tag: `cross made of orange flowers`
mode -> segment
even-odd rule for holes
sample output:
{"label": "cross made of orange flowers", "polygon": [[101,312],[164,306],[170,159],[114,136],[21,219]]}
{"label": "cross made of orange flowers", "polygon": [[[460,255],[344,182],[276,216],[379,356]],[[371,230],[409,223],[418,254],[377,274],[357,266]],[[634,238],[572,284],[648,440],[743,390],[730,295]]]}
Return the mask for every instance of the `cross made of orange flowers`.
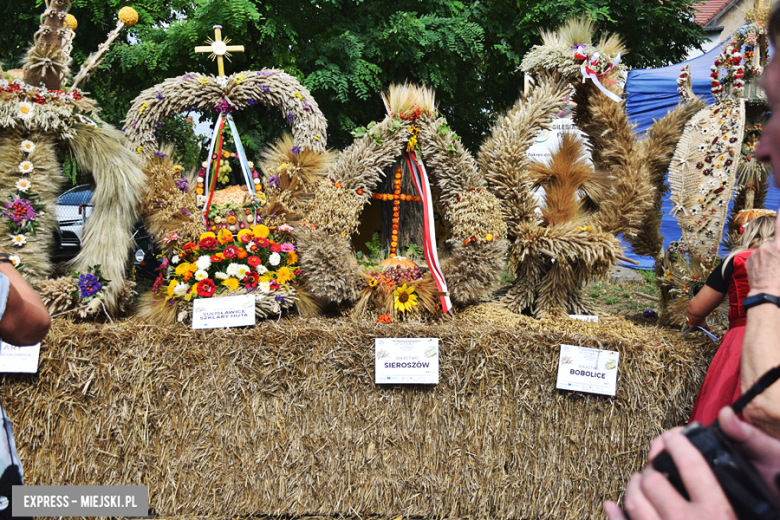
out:
{"label": "cross made of orange flowers", "polygon": [[421,202],[421,196],[410,195],[401,193],[401,182],[402,176],[401,169],[399,166],[396,170],[394,182],[394,194],[380,193],[376,193],[372,194],[372,198],[384,201],[393,201],[392,236],[391,240],[390,257],[396,257],[398,243],[399,215],[400,211],[400,201],[412,201]]}

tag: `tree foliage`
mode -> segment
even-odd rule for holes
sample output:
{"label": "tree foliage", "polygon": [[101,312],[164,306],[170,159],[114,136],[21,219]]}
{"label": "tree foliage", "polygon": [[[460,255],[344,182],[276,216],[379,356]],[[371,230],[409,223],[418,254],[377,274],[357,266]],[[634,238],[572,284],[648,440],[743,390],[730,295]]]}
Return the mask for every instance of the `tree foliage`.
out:
{"label": "tree foliage", "polygon": [[[483,0],[468,2],[452,0],[266,0],[141,0],[132,4],[140,13],[140,23],[127,31],[107,55],[103,66],[86,87],[99,99],[107,120],[120,123],[132,99],[141,91],[168,77],[194,71],[216,73],[216,65],[193,49],[213,33],[212,25],[222,24],[224,36],[246,47],[247,52],[234,55],[227,71],[278,67],[294,75],[311,90],[329,122],[329,146],[342,147],[352,141],[351,130],[383,115],[383,107],[378,93],[393,82],[421,82],[435,88],[440,110],[472,150],[478,146],[497,113],[507,110],[517,98],[524,79],[516,69],[529,47],[540,42],[539,28],[554,28],[573,15],[590,14],[603,30],[622,34],[632,52],[624,60],[630,66],[660,66],[682,60],[689,48],[700,44],[704,34],[693,21],[694,0]],[[124,0],[73,0],[72,12],[79,21],[73,56],[78,66],[113,27]],[[36,27],[41,5],[7,2],[0,23],[0,59],[9,67],[17,66]],[[279,111],[262,108],[251,114],[236,114],[239,127],[249,135],[249,153],[255,155],[265,141],[278,135],[286,126]]]}

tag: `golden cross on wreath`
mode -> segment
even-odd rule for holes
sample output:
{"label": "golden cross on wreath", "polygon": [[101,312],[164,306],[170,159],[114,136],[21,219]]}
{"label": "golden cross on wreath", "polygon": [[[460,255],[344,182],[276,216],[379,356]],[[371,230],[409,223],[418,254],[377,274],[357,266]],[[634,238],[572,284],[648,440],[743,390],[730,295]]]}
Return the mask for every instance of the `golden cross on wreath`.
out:
{"label": "golden cross on wreath", "polygon": [[213,60],[216,58],[218,66],[218,72],[219,76],[225,76],[223,57],[230,61],[230,52],[244,52],[244,45],[226,45],[232,40],[228,39],[223,40],[221,33],[222,26],[216,24],[213,28],[215,32],[215,39],[208,38],[209,46],[195,46],[195,53],[210,53],[209,58]]}

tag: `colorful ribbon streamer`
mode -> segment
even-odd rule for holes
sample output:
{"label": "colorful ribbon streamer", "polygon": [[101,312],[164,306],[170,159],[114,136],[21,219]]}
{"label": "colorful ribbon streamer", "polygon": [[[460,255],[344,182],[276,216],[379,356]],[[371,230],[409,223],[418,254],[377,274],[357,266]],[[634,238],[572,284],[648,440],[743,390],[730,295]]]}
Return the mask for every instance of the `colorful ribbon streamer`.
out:
{"label": "colorful ribbon streamer", "polygon": [[427,263],[440,295],[440,299],[443,314],[453,314],[452,305],[445,279],[441,271],[437,250],[434,219],[433,198],[427,174],[422,161],[418,159],[415,151],[405,152],[405,156],[414,185],[421,197],[424,211],[423,227],[424,241],[424,255]]}
{"label": "colorful ribbon streamer", "polygon": [[575,59],[582,60],[581,71],[584,83],[590,78],[598,89],[608,97],[616,102],[621,102],[622,98],[603,86],[599,78],[607,74],[620,63],[621,59],[620,53],[607,68],[605,71],[599,74],[591,67],[595,67],[598,63],[599,59],[599,53],[595,53],[591,58],[585,54],[583,45],[578,45],[573,47],[575,55]]}

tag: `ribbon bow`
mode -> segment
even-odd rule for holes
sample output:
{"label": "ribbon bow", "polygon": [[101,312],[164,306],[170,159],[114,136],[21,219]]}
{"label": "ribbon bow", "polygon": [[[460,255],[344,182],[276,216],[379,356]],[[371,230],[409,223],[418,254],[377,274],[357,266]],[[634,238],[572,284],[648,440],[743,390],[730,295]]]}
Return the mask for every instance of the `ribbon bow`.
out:
{"label": "ribbon bow", "polygon": [[[572,47],[575,59],[583,62],[581,65],[581,72],[583,76],[583,84],[590,78],[594,83],[598,89],[615,102],[623,101],[620,97],[603,86],[599,78],[609,73],[620,63],[621,59],[620,54],[610,63],[604,72],[598,73],[592,68],[598,65],[600,56],[597,51],[592,57],[586,54],[584,45],[580,44]],[[613,84],[610,80],[606,80]]]}

